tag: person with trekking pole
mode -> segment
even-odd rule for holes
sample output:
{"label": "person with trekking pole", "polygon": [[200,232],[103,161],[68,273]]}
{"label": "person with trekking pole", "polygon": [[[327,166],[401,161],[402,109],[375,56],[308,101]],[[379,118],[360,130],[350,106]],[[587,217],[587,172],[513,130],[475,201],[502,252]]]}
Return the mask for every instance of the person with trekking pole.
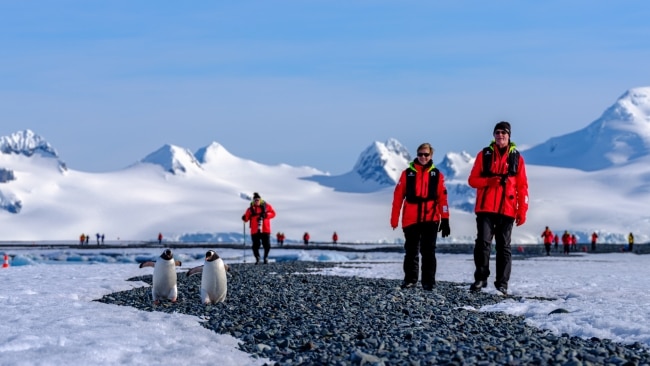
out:
{"label": "person with trekking pole", "polygon": [[260,195],[255,191],[252,201],[242,217],[243,222],[250,222],[250,230],[252,241],[252,250],[256,261],[255,264],[259,264],[260,258],[259,250],[261,245],[264,249],[263,263],[268,264],[268,257],[270,250],[270,244],[271,224],[270,220],[274,218],[276,214],[272,206],[267,202],[261,199]]}

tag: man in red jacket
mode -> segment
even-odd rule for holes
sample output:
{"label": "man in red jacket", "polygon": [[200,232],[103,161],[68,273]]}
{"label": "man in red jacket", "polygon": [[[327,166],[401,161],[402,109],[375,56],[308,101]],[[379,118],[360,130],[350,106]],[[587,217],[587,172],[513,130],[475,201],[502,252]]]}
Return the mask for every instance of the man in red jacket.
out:
{"label": "man in red jacket", "polygon": [[502,294],[507,294],[511,270],[511,236],[513,224],[519,226],[525,223],[528,206],[528,185],[524,160],[516,149],[516,145],[510,141],[511,133],[511,127],[509,122],[501,121],[495,125],[493,132],[494,139],[490,145],[478,153],[468,180],[469,185],[477,190],[475,209],[477,225],[477,236],[474,249],[474,261],[475,265],[474,282],[470,287],[470,291],[478,291],[487,286],[487,280],[490,274],[489,266],[492,238],[496,240],[496,273],[494,285]]}
{"label": "man in red jacket", "polygon": [[403,265],[404,275],[404,280],[401,286],[403,289],[415,287],[418,281],[419,269],[419,254],[422,254],[421,283],[424,290],[431,291],[435,285],[435,277],[437,262],[435,255],[435,249],[438,231],[442,231],[442,237],[447,237],[450,233],[447,191],[445,187],[443,174],[432,164],[433,149],[429,143],[422,143],[417,150],[417,157],[401,175],[400,179],[395,188],[390,221],[392,229],[397,229],[401,210],[402,222],[402,228],[405,238],[405,253]]}
{"label": "man in red jacket", "polygon": [[554,238],[554,234],[553,233],[549,228],[547,225],[544,231],[541,235],[542,236],[544,245],[547,256],[550,256],[550,252],[552,243]]}
{"label": "man in red jacket", "polygon": [[594,253],[596,250],[596,245],[598,237],[598,234],[595,232],[593,232],[591,236],[591,249]]}
{"label": "man in red jacket", "polygon": [[268,256],[270,249],[270,243],[271,225],[270,220],[274,218],[276,214],[273,208],[269,203],[262,200],[259,194],[256,191],[253,196],[253,200],[250,205],[242,217],[242,221],[246,222],[250,221],[250,229],[252,241],[252,249],[256,260],[255,264],[259,264],[260,256],[259,249],[261,244],[264,249],[264,264],[268,264]]}

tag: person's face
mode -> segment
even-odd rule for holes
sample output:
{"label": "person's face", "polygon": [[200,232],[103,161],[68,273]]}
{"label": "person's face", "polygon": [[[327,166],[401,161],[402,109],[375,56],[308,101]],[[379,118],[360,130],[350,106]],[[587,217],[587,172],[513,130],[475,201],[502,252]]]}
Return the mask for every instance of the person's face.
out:
{"label": "person's face", "polygon": [[504,147],[508,145],[509,140],[509,136],[507,132],[506,131],[501,129],[498,129],[494,131],[494,137],[496,145],[500,147]]}
{"label": "person's face", "polygon": [[260,205],[260,198],[255,198],[254,200],[254,204],[256,205]]}
{"label": "person's face", "polygon": [[429,149],[423,148],[425,149],[418,150],[417,154],[417,158],[420,164],[425,165],[432,159],[431,153]]}

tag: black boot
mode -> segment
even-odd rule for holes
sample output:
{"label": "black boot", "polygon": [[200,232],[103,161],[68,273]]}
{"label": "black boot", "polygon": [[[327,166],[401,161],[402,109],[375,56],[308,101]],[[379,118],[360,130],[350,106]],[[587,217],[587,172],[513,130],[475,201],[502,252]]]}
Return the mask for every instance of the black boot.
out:
{"label": "black boot", "polygon": [[470,291],[475,292],[476,292],[483,290],[481,289],[487,287],[487,281],[477,280],[470,286]]}

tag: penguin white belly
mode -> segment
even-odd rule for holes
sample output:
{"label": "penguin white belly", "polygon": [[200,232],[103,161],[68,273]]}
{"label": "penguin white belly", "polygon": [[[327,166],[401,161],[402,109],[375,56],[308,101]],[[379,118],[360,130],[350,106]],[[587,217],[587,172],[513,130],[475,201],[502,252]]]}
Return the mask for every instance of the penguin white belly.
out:
{"label": "penguin white belly", "polygon": [[168,299],[175,301],[177,297],[177,276],[175,268],[175,264],[173,260],[166,260],[158,259],[155,264],[153,274],[152,296],[154,301],[162,299]]}
{"label": "penguin white belly", "polygon": [[227,292],[227,280],[225,266],[222,259],[220,258],[211,262],[207,262],[203,265],[201,284],[201,300],[204,304],[221,302],[225,300]]}

